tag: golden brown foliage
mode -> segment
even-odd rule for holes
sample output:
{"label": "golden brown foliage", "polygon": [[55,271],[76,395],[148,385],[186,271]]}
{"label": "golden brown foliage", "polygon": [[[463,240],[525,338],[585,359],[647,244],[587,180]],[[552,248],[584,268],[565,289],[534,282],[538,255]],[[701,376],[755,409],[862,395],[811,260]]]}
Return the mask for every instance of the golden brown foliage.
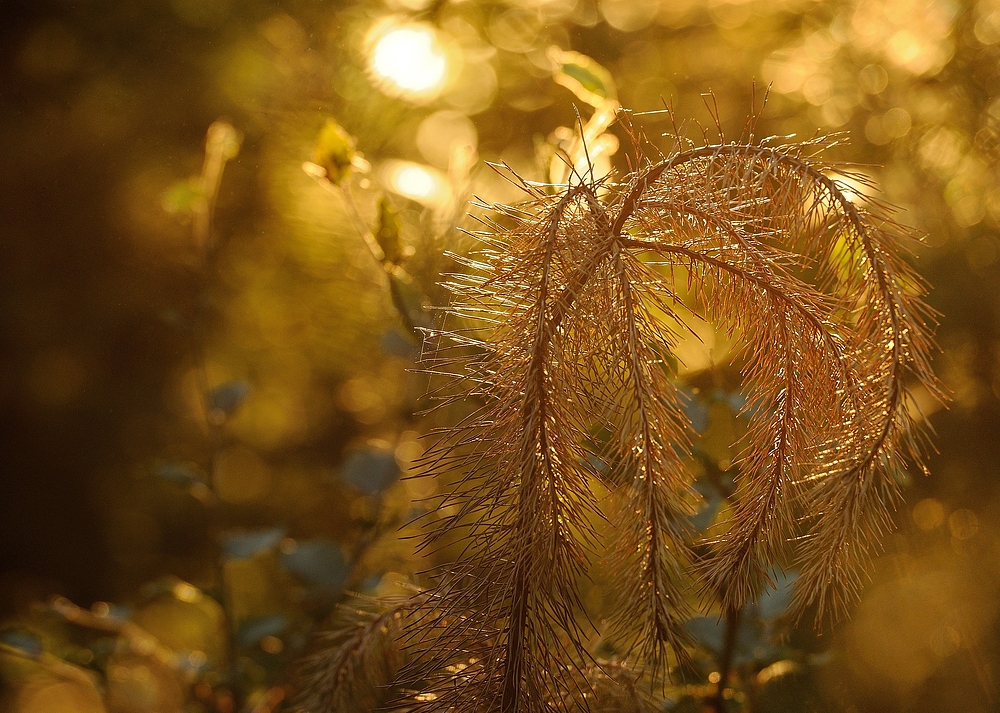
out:
{"label": "golden brown foliage", "polygon": [[[901,257],[913,237],[876,201],[858,198],[848,186],[865,180],[821,157],[836,141],[827,137],[801,143],[754,138],[752,121],[738,141],[694,145],[675,131],[671,150],[654,160],[640,159],[617,185],[574,174],[569,186],[539,186],[509,174],[528,196],[520,206],[490,205],[495,215],[476,236],[484,246],[444,283],[454,295],[442,329],[431,332],[424,368],[445,380],[429,394],[441,404],[480,403],[473,413],[444,432],[425,457],[424,474],[450,484],[436,504],[425,545],[459,553],[437,576],[432,606],[410,620],[405,638],[412,658],[397,682],[419,692],[398,701],[402,709],[476,711],[601,710],[614,680],[625,681],[619,695],[629,697],[635,680],[596,665],[588,646],[579,586],[597,551],[607,551],[617,592],[614,633],[629,643],[626,669],[663,673],[671,659],[682,664],[688,657],[686,592],[699,587],[708,605],[734,611],[758,597],[774,568],[798,568],[793,610],[821,618],[841,616],[858,592],[867,560],[890,524],[901,468],[920,463],[921,449],[907,405],[908,383],[940,393],[927,361],[934,318],[922,301],[923,285]],[[667,358],[692,319],[705,319],[738,343],[749,427],[741,445],[735,507],[720,533],[693,549],[688,517],[696,500],[689,466],[690,426]],[[609,520],[615,541],[604,543],[594,523]],[[595,447],[595,428],[610,434]]]}

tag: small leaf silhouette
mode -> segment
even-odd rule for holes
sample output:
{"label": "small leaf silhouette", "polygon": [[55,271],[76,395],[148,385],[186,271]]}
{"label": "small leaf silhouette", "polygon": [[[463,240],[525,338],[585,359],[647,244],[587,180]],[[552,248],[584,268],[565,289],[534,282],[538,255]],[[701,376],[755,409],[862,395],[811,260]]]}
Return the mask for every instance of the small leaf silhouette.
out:
{"label": "small leaf silhouette", "polygon": [[12,647],[21,651],[30,656],[39,656],[43,653],[44,649],[41,637],[26,628],[20,627],[11,627],[0,630],[0,643]]}
{"label": "small leaf silhouette", "polygon": [[222,384],[212,389],[208,397],[208,405],[211,416],[220,420],[230,416],[240,407],[250,393],[252,388],[248,382],[241,380],[233,380]]}
{"label": "small leaf silhouette", "polygon": [[345,556],[339,546],[329,540],[317,539],[308,541],[299,541],[292,550],[280,554],[280,561],[285,568],[307,582],[325,589],[336,590],[342,587],[347,578],[349,567]]}
{"label": "small leaf silhouette", "polygon": [[392,450],[380,448],[366,448],[349,454],[341,468],[341,476],[344,481],[354,486],[367,495],[371,495],[383,491],[395,482],[399,475],[399,468]]}
{"label": "small leaf silhouette", "polygon": [[262,551],[276,547],[286,536],[286,530],[282,527],[275,527],[266,529],[242,531],[231,531],[223,534],[222,543],[223,553],[227,558],[240,559],[249,558]]}
{"label": "small leaf silhouette", "polygon": [[204,477],[202,473],[190,464],[174,462],[164,462],[155,466],[154,471],[155,475],[163,480],[184,486],[188,486],[198,483],[204,482]]}
{"label": "small leaf silhouette", "polygon": [[314,163],[326,171],[326,178],[332,183],[339,185],[350,175],[356,154],[355,145],[355,139],[349,134],[333,119],[328,119],[320,131],[314,148],[313,157]]}
{"label": "small leaf silhouette", "polygon": [[400,264],[404,258],[400,240],[400,218],[384,196],[378,203],[378,226],[374,236],[384,255],[384,262],[394,265]]}
{"label": "small leaf silhouette", "polygon": [[280,614],[254,618],[243,623],[236,635],[237,644],[243,647],[250,647],[255,645],[267,636],[279,636],[288,629],[291,622],[288,616]]}

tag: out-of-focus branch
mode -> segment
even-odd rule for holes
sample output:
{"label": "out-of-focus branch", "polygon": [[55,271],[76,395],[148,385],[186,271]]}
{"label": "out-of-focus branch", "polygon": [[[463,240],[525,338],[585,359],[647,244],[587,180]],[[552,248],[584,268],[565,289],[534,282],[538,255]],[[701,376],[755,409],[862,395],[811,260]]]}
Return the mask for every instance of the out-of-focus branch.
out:
{"label": "out-of-focus branch", "polygon": [[52,611],[67,621],[78,626],[114,634],[126,642],[132,652],[151,658],[172,669],[177,669],[177,658],[172,651],[165,647],[152,635],[134,622],[96,614],[79,606],[67,599],[60,597],[51,602]]}
{"label": "out-of-focus branch", "polygon": [[4,643],[0,643],[0,653],[32,661],[40,665],[55,676],[70,681],[90,685],[94,685],[94,679],[84,670],[48,653],[35,653]]}

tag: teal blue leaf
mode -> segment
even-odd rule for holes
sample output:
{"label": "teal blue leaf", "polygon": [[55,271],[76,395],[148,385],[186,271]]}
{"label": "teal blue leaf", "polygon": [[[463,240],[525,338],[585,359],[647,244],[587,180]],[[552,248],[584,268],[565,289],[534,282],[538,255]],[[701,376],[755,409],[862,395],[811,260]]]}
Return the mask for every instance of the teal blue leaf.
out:
{"label": "teal blue leaf", "polygon": [[30,656],[36,657],[41,655],[44,650],[42,640],[38,635],[31,631],[22,627],[11,627],[0,630],[0,643],[19,650]]}
{"label": "teal blue leaf", "polygon": [[229,416],[239,408],[253,389],[248,382],[241,380],[233,380],[224,383],[212,389],[208,396],[208,407],[211,412],[225,416]]}
{"label": "teal blue leaf", "polygon": [[413,340],[405,335],[400,329],[394,327],[385,331],[380,340],[380,345],[383,351],[389,355],[409,359],[413,359],[419,355],[419,350]]}
{"label": "teal blue leaf", "polygon": [[380,448],[367,448],[349,453],[341,468],[341,479],[357,488],[366,495],[373,495],[386,489],[398,479],[400,472],[393,451]]}
{"label": "teal blue leaf", "polygon": [[766,619],[772,619],[781,616],[787,609],[791,601],[794,583],[798,573],[792,572],[787,573],[779,571],[775,571],[771,573],[772,586],[767,588],[760,596],[757,601],[757,606],[761,616]]}
{"label": "teal blue leaf", "polygon": [[249,558],[260,552],[276,547],[286,536],[286,530],[282,526],[257,530],[233,531],[224,533],[222,537],[222,548],[224,556],[231,559],[244,559]]}
{"label": "teal blue leaf", "polygon": [[280,556],[282,565],[290,572],[296,575],[306,582],[324,589],[339,590],[346,581],[350,569],[344,554],[338,545],[328,540],[318,539],[309,541],[299,541],[294,549],[288,552],[282,552]]}
{"label": "teal blue leaf", "polygon": [[189,464],[173,462],[165,462],[156,465],[154,469],[155,475],[163,480],[185,486],[189,486],[195,483],[204,482],[204,477],[198,470]]}
{"label": "teal blue leaf", "polygon": [[268,636],[279,636],[289,628],[291,621],[288,616],[280,614],[250,619],[241,625],[236,635],[236,643],[242,647],[252,647]]}

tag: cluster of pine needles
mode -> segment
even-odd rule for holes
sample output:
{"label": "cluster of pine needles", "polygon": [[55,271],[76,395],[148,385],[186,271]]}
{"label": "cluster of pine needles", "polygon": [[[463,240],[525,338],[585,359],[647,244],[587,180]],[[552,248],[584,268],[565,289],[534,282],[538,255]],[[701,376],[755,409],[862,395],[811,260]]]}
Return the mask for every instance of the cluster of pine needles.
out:
{"label": "cluster of pine needles", "polygon": [[[423,459],[421,477],[436,478],[440,492],[425,519],[424,547],[449,561],[426,575],[431,585],[395,602],[354,602],[321,650],[307,662],[302,709],[322,713],[383,705],[389,710],[522,713],[579,710],[641,710],[640,679],[656,682],[690,660],[692,600],[714,611],[735,612],[762,593],[775,569],[797,569],[791,616],[839,618],[858,596],[869,560],[892,521],[904,469],[920,466],[924,450],[911,391],[919,387],[943,399],[929,364],[935,316],[922,300],[926,287],[904,260],[917,238],[894,220],[892,208],[865,196],[866,176],[824,158],[839,136],[794,143],[782,138],[756,139],[754,115],[738,140],[689,141],[676,126],[663,152],[622,121],[637,148],[628,172],[615,181],[575,173],[567,186],[536,185],[499,166],[527,197],[517,206],[487,204],[477,251],[457,259],[465,269],[443,278],[453,297],[436,329],[428,331],[422,367],[433,377],[428,399],[448,414],[464,408],[462,420],[441,431]],[[728,520],[699,541],[689,522],[697,503],[691,453],[692,429],[670,356],[696,320],[705,320],[737,344],[747,422]],[[597,561],[611,586],[614,612],[595,635],[581,598],[581,586]],[[596,660],[591,642],[613,639],[619,654],[611,662]]]}

